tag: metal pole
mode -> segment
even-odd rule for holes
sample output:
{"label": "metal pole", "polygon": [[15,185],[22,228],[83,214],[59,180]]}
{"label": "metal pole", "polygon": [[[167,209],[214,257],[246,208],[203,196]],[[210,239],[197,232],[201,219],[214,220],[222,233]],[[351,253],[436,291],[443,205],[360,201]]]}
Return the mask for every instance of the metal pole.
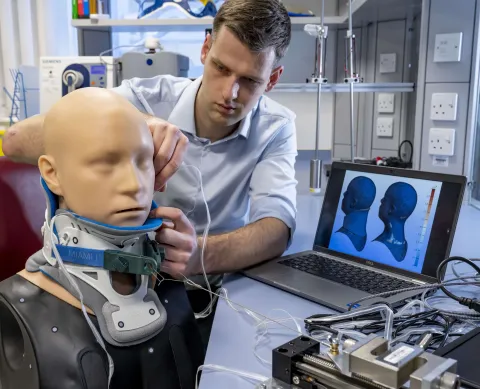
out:
{"label": "metal pole", "polygon": [[353,45],[353,34],[352,11],[352,0],[349,0],[349,48],[350,56],[349,60],[350,74],[349,73],[350,81],[350,117],[351,131],[350,135],[351,141],[351,162],[354,162],[355,158],[355,154],[354,139],[355,135],[354,124],[354,92],[353,87],[354,89],[353,82],[354,75],[353,68],[354,60],[353,56],[354,52]]}
{"label": "metal pole", "polygon": [[319,158],[320,139],[321,115],[321,95],[322,81],[324,77],[323,71],[324,59],[324,44],[325,40],[324,25],[324,15],[325,1],[322,0],[322,8],[321,27],[322,29],[321,36],[316,39],[317,46],[318,60],[316,70],[315,78],[317,78],[317,96],[316,123],[315,146],[315,151],[314,158],[310,162],[310,192],[315,193],[321,193],[321,180],[322,162]]}

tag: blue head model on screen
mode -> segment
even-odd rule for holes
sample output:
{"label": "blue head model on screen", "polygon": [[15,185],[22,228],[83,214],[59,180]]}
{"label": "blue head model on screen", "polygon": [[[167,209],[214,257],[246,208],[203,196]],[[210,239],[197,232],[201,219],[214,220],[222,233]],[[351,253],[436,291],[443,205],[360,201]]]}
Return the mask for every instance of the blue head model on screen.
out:
{"label": "blue head model on screen", "polygon": [[418,195],[415,189],[409,184],[402,182],[398,182],[391,185],[386,191],[379,208],[379,217],[385,225],[384,230],[375,240],[385,244],[393,256],[396,261],[400,262],[404,260],[408,249],[408,243],[405,238],[405,223],[416,208]]}
{"label": "blue head model on screen", "polygon": [[353,179],[349,184],[343,198],[342,205],[342,210],[345,214],[343,225],[337,232],[345,234],[350,240],[357,251],[362,251],[365,246],[367,238],[366,223],[367,223],[368,213],[376,195],[376,188],[374,182],[370,179],[364,176],[360,176]]}

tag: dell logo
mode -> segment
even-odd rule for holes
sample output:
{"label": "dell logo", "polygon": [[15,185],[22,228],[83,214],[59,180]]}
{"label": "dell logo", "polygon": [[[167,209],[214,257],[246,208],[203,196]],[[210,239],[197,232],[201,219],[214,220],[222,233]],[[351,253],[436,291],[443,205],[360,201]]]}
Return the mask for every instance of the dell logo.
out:
{"label": "dell logo", "polygon": [[366,261],[366,264],[370,266],[374,266],[374,262],[370,261]]}

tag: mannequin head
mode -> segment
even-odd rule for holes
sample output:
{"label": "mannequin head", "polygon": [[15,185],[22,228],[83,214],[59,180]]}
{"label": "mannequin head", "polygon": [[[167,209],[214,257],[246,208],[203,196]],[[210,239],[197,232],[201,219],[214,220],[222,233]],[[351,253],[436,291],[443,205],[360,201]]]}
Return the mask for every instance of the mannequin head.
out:
{"label": "mannequin head", "polygon": [[348,216],[351,212],[368,210],[371,206],[375,198],[376,192],[376,187],[372,180],[364,176],[360,176],[354,178],[349,184],[344,194],[344,197],[342,203],[342,211]]}
{"label": "mannequin head", "polygon": [[382,221],[387,224],[395,220],[405,222],[415,209],[417,202],[417,194],[414,188],[409,184],[402,182],[398,182],[391,185],[387,190],[381,202],[381,205],[379,209],[379,216]]}
{"label": "mannequin head", "polygon": [[152,137],[143,115],[128,101],[114,92],[99,88],[92,87],[79,89],[63,97],[48,112],[44,120],[44,140],[45,154],[40,157],[38,163],[41,175],[51,191],[60,198],[60,208],[68,209],[79,215],[99,222],[116,226],[131,226],[142,225],[149,215],[154,192],[154,174],[153,158],[154,150]]}

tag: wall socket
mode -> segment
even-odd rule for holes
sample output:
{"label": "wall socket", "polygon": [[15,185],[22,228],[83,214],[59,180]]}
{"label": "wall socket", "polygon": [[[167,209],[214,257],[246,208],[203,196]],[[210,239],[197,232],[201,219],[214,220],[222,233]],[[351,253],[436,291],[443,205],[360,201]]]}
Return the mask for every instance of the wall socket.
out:
{"label": "wall socket", "polygon": [[454,156],[455,134],[455,129],[443,128],[431,128],[429,136],[429,147],[428,151],[430,155],[445,156]]}
{"label": "wall socket", "polygon": [[394,113],[395,95],[396,94],[390,93],[379,93],[378,96],[378,103],[377,101],[378,107],[378,112],[381,113]]}
{"label": "wall socket", "polygon": [[433,93],[431,100],[431,114],[430,116],[431,120],[440,121],[455,121],[457,117],[457,112],[458,94],[454,93]]}
{"label": "wall socket", "polygon": [[396,53],[390,53],[386,54],[380,54],[380,65],[379,69],[380,73],[384,74],[385,73],[395,73],[396,71]]}
{"label": "wall socket", "polygon": [[377,120],[376,132],[378,137],[393,137],[393,128],[394,122],[393,117],[378,117]]}
{"label": "wall socket", "polygon": [[448,34],[437,34],[435,37],[434,62],[460,62],[461,58],[462,44],[463,33],[452,33]]}

